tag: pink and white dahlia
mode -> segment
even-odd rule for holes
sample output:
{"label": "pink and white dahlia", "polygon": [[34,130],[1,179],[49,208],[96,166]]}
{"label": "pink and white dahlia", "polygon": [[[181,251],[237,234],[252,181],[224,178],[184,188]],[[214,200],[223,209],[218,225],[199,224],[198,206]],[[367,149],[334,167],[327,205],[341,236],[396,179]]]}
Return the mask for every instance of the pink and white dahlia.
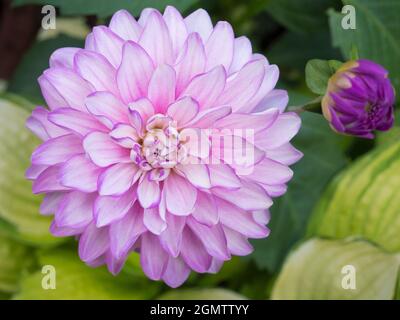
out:
{"label": "pink and white dahlia", "polygon": [[268,209],[272,204],[271,198],[284,194],[292,173],[288,166],[299,160],[302,154],[288,143],[299,130],[300,120],[296,114],[284,112],[288,99],[286,91],[274,89],[279,73],[277,66],[269,64],[264,56],[254,53],[247,37],[235,37],[231,25],[220,21],[214,27],[206,11],[199,9],[183,19],[175,8],[167,7],[163,15],[154,9],[145,9],[137,22],[125,9],[114,13],[109,26],[96,26],[86,39],[85,48],[62,48],[55,51],[50,58],[50,67],[38,79],[47,107],[37,107],[27,122],[28,127],[44,141],[32,154],[32,165],[27,172],[27,178],[33,180],[33,193],[45,195],[40,211],[45,215],[55,215],[50,230],[56,236],[75,236],[79,241],[79,255],[84,262],[92,266],[106,264],[113,275],[120,271],[129,253],[135,251],[139,253],[143,270],[150,279],[165,281],[170,287],[177,287],[186,280],[191,270],[201,273],[217,271],[233,255],[248,255],[252,250],[248,238],[265,238],[269,232],[266,225],[269,219]]}

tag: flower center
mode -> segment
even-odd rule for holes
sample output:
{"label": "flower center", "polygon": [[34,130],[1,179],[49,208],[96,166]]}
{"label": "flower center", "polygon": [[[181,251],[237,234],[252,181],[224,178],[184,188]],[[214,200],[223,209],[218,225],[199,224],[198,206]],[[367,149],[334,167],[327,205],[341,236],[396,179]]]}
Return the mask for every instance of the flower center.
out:
{"label": "flower center", "polygon": [[178,162],[178,152],[180,147],[179,140],[179,133],[175,128],[171,127],[167,127],[166,129],[160,129],[158,128],[149,130],[143,139],[142,148],[142,153],[147,162],[154,168],[171,168],[175,166]]}

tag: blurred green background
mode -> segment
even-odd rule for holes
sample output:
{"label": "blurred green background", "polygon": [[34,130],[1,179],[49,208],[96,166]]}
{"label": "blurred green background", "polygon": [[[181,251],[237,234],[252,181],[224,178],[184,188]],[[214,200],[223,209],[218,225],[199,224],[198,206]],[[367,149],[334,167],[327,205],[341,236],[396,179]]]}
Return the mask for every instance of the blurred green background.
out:
{"label": "blurred green background", "polygon": [[[281,75],[278,87],[288,90],[291,106],[300,105],[317,97],[306,87],[304,67],[311,58],[344,60],[350,59],[352,48],[356,47],[360,57],[374,60],[387,68],[398,93],[400,88],[400,0],[203,0],[144,0],[140,1],[126,0],[1,0],[0,12],[0,299],[184,299],[209,298],[235,299],[239,298],[264,299],[400,299],[398,271],[400,260],[400,122],[388,133],[380,133],[374,142],[336,135],[319,113],[302,113],[303,126],[293,143],[306,155],[294,168],[295,175],[285,196],[275,200],[270,224],[271,234],[267,239],[253,241],[255,253],[245,258],[232,258],[217,275],[193,275],[181,288],[172,290],[162,283],[149,281],[141,271],[137,254],[132,254],[120,275],[114,277],[103,268],[91,269],[78,259],[75,240],[54,238],[48,233],[49,219],[39,215],[40,197],[31,195],[31,184],[23,178],[32,150],[39,142],[25,128],[25,121],[34,106],[43,103],[36,79],[48,65],[48,58],[57,47],[82,46],[85,36],[93,25],[108,23],[110,15],[123,7],[136,16],[146,7],[153,7],[163,11],[166,5],[174,5],[185,15],[200,7],[206,8],[214,22],[227,19],[233,26],[236,34],[249,37],[256,52],[263,53],[271,63],[279,66]],[[52,4],[57,7],[57,30],[40,29],[43,4]],[[344,30],[341,25],[343,5],[353,5],[356,10],[356,30]],[[57,290],[43,290],[43,265],[53,265],[57,272]],[[342,287],[342,267],[353,265],[356,271],[356,288],[347,290]]]}

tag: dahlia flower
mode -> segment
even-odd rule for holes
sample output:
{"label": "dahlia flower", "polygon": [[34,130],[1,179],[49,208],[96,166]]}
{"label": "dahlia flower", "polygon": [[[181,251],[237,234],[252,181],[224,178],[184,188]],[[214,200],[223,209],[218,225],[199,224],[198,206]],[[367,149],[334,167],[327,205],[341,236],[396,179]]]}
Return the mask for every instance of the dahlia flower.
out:
{"label": "dahlia flower", "polygon": [[388,72],[383,67],[372,61],[366,60],[358,60],[356,61],[350,61],[342,65],[333,76],[329,79],[327,92],[322,101],[322,108],[325,118],[329,121],[332,128],[337,132],[367,138],[374,138],[373,130],[385,131],[392,127],[394,120],[394,111],[395,95],[394,90],[388,77]]}
{"label": "dahlia flower", "polygon": [[187,278],[191,270],[201,273],[215,273],[232,255],[247,256],[252,250],[248,238],[265,238],[269,232],[267,226],[272,198],[284,194],[292,173],[289,167],[302,156],[289,142],[299,129],[300,121],[296,114],[284,112],[288,97],[286,91],[274,89],[279,74],[277,66],[269,64],[264,56],[253,53],[247,37],[235,37],[231,25],[220,21],[214,27],[208,14],[201,8],[183,19],[175,8],[167,7],[163,15],[154,9],[144,9],[137,22],[126,10],[116,11],[108,27],[96,26],[86,38],[85,48],[62,48],[55,51],[50,58],[50,67],[38,79],[48,109],[38,106],[27,121],[28,127],[44,141],[33,153],[26,178],[33,180],[33,192],[46,194],[40,208],[41,214],[55,216],[49,231],[56,236],[75,236],[79,241],[79,256],[88,266],[106,265],[113,274],[119,273],[130,251],[138,251],[144,273],[152,280],[162,280],[173,288],[181,285]]}

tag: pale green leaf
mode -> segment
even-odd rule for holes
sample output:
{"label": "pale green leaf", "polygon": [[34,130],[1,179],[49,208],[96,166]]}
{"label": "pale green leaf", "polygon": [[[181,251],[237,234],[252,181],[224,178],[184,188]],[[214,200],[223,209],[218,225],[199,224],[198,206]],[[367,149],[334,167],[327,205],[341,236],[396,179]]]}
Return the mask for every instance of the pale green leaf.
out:
{"label": "pale green leaf", "polygon": [[[393,299],[395,294],[396,281],[400,261],[398,256],[386,253],[369,243],[362,241],[353,241],[313,239],[304,243],[289,256],[276,282],[272,295],[272,299],[316,299],[320,300],[341,299]],[[343,268],[349,265],[355,268],[350,272]],[[345,277],[355,275],[354,282]],[[345,286],[355,284],[355,288]]]}
{"label": "pale green leaf", "polygon": [[157,299],[164,300],[242,300],[247,298],[239,294],[229,290],[216,288],[211,288],[209,289],[184,289],[172,290],[162,295]]}

